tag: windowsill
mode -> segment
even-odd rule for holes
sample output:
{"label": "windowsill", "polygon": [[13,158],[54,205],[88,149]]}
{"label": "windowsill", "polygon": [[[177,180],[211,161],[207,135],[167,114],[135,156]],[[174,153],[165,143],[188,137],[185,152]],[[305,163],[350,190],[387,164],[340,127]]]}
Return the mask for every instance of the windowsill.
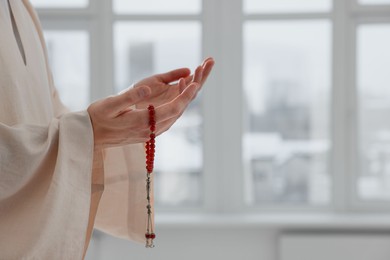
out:
{"label": "windowsill", "polygon": [[161,227],[178,228],[185,227],[200,228],[204,227],[225,228],[253,228],[276,229],[357,229],[361,230],[370,229],[390,229],[390,214],[343,214],[329,213],[315,214],[311,213],[305,214],[286,214],[281,214],[161,214],[156,216],[156,224]]}

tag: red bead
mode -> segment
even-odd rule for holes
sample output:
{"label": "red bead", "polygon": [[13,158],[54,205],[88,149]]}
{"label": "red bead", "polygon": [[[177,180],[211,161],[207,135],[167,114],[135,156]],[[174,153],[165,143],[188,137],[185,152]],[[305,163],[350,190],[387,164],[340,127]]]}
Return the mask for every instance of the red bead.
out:
{"label": "red bead", "polygon": [[150,129],[153,133],[156,129],[156,128],[153,124],[150,128]]}
{"label": "red bead", "polygon": [[151,139],[155,139],[156,135],[153,133],[151,133],[150,136]]}
{"label": "red bead", "polygon": [[154,233],[146,233],[145,236],[146,239],[154,239],[155,237]]}

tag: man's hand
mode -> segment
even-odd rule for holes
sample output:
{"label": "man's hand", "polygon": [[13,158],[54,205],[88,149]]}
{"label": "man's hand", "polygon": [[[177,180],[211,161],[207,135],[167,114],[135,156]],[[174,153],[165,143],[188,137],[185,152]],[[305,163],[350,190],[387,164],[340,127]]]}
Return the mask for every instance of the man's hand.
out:
{"label": "man's hand", "polygon": [[[163,74],[159,74],[142,80],[133,87],[118,95],[103,99],[91,104],[87,110],[90,116],[93,128],[94,135],[95,147],[106,147],[145,142],[149,139],[149,114],[147,108],[149,104],[154,104],[156,115],[156,134],[158,135],[168,130],[183,113],[192,100],[194,99],[209,75],[214,64],[213,58],[208,58],[196,69],[194,74],[190,75],[189,69],[179,69]],[[173,85],[169,83],[179,81]]]}
{"label": "man's hand", "polygon": [[[197,92],[200,90],[207,79],[214,65],[214,60],[211,58],[206,58],[203,62],[195,71],[194,75],[190,75],[190,70],[186,68],[182,68],[165,73],[152,76],[142,80],[140,82],[136,83],[134,87],[145,85],[151,87],[151,92],[150,96],[146,99],[142,101],[137,104],[137,108],[146,108],[150,103],[157,107],[163,104],[171,101],[183,92],[185,88],[189,86],[192,83],[198,83],[198,88]],[[178,83],[172,84],[182,78],[186,79],[185,80],[185,85],[180,86]]]}
{"label": "man's hand", "polygon": [[[91,104],[87,110],[90,116],[93,128],[95,148],[102,148],[135,143],[143,143],[149,140],[149,113],[147,109],[131,109],[130,107],[138,104],[148,99],[152,92],[150,88],[146,86],[140,86],[131,89],[119,95],[106,98]],[[180,80],[178,86],[186,89],[171,101],[161,105],[155,109],[156,113],[156,134],[158,135],[170,128],[173,123],[179,118],[196,94],[199,88],[199,83],[191,83],[187,88],[185,85],[185,80]]]}

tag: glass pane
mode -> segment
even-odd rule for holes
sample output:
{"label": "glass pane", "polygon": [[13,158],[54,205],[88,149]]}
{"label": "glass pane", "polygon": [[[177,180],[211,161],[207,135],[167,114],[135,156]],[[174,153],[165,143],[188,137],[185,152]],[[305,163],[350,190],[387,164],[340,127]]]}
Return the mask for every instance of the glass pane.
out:
{"label": "glass pane", "polygon": [[89,0],[31,0],[31,4],[32,3],[34,7],[39,8],[84,8],[88,6],[89,2]]}
{"label": "glass pane", "polygon": [[360,174],[358,180],[358,194],[361,199],[370,200],[390,200],[390,122],[389,118],[390,112],[390,87],[389,89],[390,75],[389,71],[390,65],[390,25],[363,25],[358,28],[358,35],[357,42],[358,46],[357,53],[358,60],[357,65],[357,81],[359,93],[359,118],[360,140]]}
{"label": "glass pane", "polygon": [[[151,75],[182,67],[195,68],[201,59],[201,27],[199,23],[195,22],[117,22],[114,27],[115,39],[115,73],[117,91],[121,91],[132,83]],[[203,161],[202,154],[202,119],[199,97],[189,108],[179,121],[172,128],[157,139],[158,147],[156,154],[156,172],[155,185],[156,203],[162,205],[199,204],[201,197],[201,174]]]}
{"label": "glass pane", "polygon": [[189,14],[200,13],[201,9],[201,0],[163,0],[165,1],[157,0],[144,0],[140,1],[136,0],[113,0],[114,8],[115,13],[127,13],[138,14],[142,13],[151,14],[165,14],[170,13],[185,14]]}
{"label": "glass pane", "polygon": [[359,3],[361,4],[372,5],[370,4],[374,5],[389,4],[390,4],[390,0],[359,0]]}
{"label": "glass pane", "polygon": [[244,13],[262,13],[283,12],[281,13],[288,12],[306,12],[325,11],[329,11],[332,6],[332,0],[244,0]]}
{"label": "glass pane", "polygon": [[87,108],[90,98],[89,64],[89,37],[88,32],[80,30],[62,31],[45,30],[44,32],[48,50],[49,60],[53,74],[54,80],[61,99],[66,106],[72,110],[82,110]]}
{"label": "glass pane", "polygon": [[244,160],[247,175],[248,191],[247,197],[250,203],[284,204],[309,204],[318,205],[330,203],[331,180],[329,175],[328,164],[330,146],[329,131],[330,126],[329,118],[330,104],[331,28],[330,23],[323,21],[297,21],[293,22],[249,22],[244,25],[244,80],[247,128],[244,137]]}

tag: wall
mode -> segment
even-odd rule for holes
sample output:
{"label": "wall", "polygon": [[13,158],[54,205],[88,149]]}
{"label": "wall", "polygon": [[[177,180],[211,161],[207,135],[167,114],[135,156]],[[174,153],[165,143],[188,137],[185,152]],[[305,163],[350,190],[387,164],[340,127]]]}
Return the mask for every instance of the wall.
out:
{"label": "wall", "polygon": [[194,227],[186,228],[173,228],[160,228],[155,242],[156,246],[154,249],[147,249],[142,245],[134,244],[127,241],[111,237],[100,232],[95,232],[93,240],[91,242],[86,259],[91,260],[134,259],[132,260],[190,260],[209,259],[216,260],[220,259],[227,260],[252,260],[256,259],[265,260],[277,260],[276,253],[277,237],[275,232],[270,230],[260,230],[247,227],[219,228],[198,228]]}
{"label": "wall", "polygon": [[360,260],[379,260],[390,259],[390,217],[386,216],[371,219],[368,221],[359,217],[346,217],[330,221],[315,220],[314,217],[310,223],[309,216],[306,220],[300,218],[301,223],[288,216],[290,223],[281,224],[278,219],[268,220],[260,224],[230,224],[221,220],[217,222],[211,221],[204,225],[198,224],[194,225],[182,223],[165,225],[159,225],[157,234],[156,245],[155,249],[147,249],[142,245],[111,237],[99,231],[95,231],[86,259],[91,260],[133,259],[138,260],[209,260],[279,260],[284,259],[317,260],[321,259],[342,260],[353,259],[345,256],[358,255]]}

